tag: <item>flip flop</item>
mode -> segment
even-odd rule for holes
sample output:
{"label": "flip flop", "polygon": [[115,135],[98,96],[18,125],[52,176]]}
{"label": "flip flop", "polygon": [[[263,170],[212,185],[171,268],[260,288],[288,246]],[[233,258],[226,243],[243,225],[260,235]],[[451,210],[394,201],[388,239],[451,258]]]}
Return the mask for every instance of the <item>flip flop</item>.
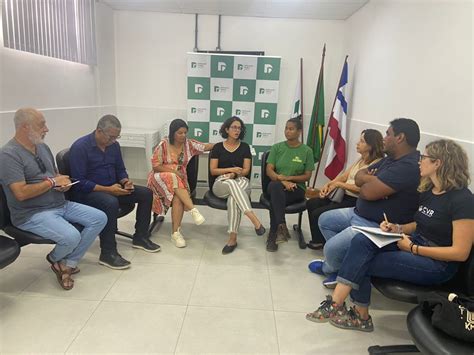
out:
{"label": "flip flop", "polygon": [[[79,273],[81,270],[80,271],[79,267],[74,267],[76,268],[72,268],[71,273],[71,275]],[[55,263],[51,258],[49,254],[46,255],[46,259],[52,266]]]}

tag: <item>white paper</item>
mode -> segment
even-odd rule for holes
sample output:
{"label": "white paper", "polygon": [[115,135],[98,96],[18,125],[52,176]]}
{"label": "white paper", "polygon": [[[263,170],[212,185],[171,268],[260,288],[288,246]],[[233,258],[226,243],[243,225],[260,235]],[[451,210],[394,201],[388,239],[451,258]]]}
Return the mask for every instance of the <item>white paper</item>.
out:
{"label": "white paper", "polygon": [[375,244],[380,248],[392,243],[396,242],[401,239],[402,234],[398,233],[394,233],[386,232],[382,231],[379,227],[352,226],[352,230],[353,229],[363,234],[368,238]]}

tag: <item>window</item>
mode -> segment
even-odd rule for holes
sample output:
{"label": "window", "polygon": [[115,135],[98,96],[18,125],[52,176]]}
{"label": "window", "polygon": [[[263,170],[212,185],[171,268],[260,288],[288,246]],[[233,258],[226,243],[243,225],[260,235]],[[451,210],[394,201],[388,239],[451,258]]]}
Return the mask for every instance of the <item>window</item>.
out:
{"label": "window", "polygon": [[94,0],[3,0],[3,8],[2,15],[4,47],[81,63],[92,65],[96,65],[96,60]]}

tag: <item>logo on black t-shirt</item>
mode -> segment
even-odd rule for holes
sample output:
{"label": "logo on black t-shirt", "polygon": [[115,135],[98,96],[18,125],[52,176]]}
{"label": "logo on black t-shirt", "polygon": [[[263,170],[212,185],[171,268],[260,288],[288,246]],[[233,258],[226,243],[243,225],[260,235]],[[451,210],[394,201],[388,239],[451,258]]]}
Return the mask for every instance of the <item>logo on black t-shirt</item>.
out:
{"label": "logo on black t-shirt", "polygon": [[418,211],[428,217],[432,217],[434,213],[434,210],[428,208],[423,206],[424,205],[420,205],[418,209]]}

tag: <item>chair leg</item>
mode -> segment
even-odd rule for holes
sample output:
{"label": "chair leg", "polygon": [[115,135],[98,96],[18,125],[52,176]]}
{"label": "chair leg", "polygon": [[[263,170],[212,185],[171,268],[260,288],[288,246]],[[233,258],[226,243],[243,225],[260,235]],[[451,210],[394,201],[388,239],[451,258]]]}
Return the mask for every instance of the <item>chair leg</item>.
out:
{"label": "chair leg", "polygon": [[370,346],[368,349],[369,354],[375,354],[373,355],[380,354],[403,353],[418,353],[420,352],[416,346],[414,345],[405,344],[403,345],[396,345],[378,346],[380,345]]}
{"label": "chair leg", "polygon": [[302,223],[302,218],[303,214],[301,211],[298,216],[298,224],[294,224],[293,226],[293,230],[297,233],[299,248],[302,249],[306,249],[307,245],[304,238],[301,227]]}
{"label": "chair leg", "polygon": [[133,235],[129,234],[130,233],[123,232],[119,230],[118,229],[115,233],[115,234],[123,236],[130,239],[133,239]]}
{"label": "chair leg", "polygon": [[153,213],[153,219],[151,224],[149,228],[149,232],[150,234],[154,233],[155,229],[159,230],[164,220],[164,216],[159,216],[155,213]]}

